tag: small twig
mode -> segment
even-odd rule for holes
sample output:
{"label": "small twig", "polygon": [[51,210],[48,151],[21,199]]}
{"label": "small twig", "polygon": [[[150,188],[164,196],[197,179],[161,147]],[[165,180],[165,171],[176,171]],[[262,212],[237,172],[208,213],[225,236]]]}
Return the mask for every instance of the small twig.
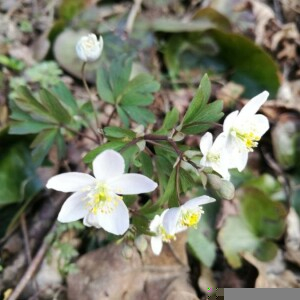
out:
{"label": "small twig", "polygon": [[[42,244],[31,263],[24,274],[16,287],[12,293],[9,297],[8,300],[17,300],[24,289],[35,273],[43,259],[47,251],[50,246],[51,242],[47,240],[47,235]],[[55,223],[50,230],[49,233],[53,233],[56,227]]]}
{"label": "small twig", "polygon": [[[31,265],[32,261],[32,258],[30,248],[28,233],[26,218],[24,213],[22,213],[20,217],[20,221],[21,227],[22,232],[24,241],[25,253],[27,260],[28,266]],[[35,295],[38,291],[38,286],[36,280],[34,280],[33,283],[33,287],[35,291]],[[36,300],[38,298],[35,296],[32,298]]]}
{"label": "small twig", "polygon": [[31,263],[32,259],[29,242],[28,234],[27,225],[24,213],[22,213],[20,217],[20,221],[22,233],[24,241],[24,245],[26,257],[28,265]]}
{"label": "small twig", "polygon": [[[97,129],[99,130],[101,126],[100,125],[97,115],[97,111],[95,107],[92,99],[92,95],[88,86],[85,76],[85,69],[86,63],[85,61],[82,65],[81,72],[82,80],[85,88],[88,94],[90,103],[91,103],[94,114],[94,116],[96,123]],[[98,133],[97,135],[97,132],[93,130],[93,131],[95,134],[99,144],[100,141],[100,137]]]}
{"label": "small twig", "polygon": [[175,178],[176,184],[176,192],[179,203],[180,201],[180,188],[179,183],[180,185],[179,179],[180,165],[182,158],[180,155],[179,159],[178,163],[177,163],[175,171],[176,171],[175,177],[177,178]]}
{"label": "small twig", "polygon": [[135,20],[137,15],[141,8],[142,0],[134,0],[134,3],[130,11],[126,24],[125,29],[128,34],[130,34],[132,31],[134,23]]}
{"label": "small twig", "polygon": [[146,141],[154,144],[156,140],[157,141],[164,141],[170,144],[170,145],[174,150],[176,153],[180,158],[180,160],[184,160],[183,159],[191,165],[197,170],[200,172],[205,168],[198,167],[193,161],[184,157],[184,153],[179,149],[175,141],[167,136],[162,135],[148,134],[147,134],[142,137],[139,137],[134,139],[127,144],[122,148],[121,148],[120,152],[123,152],[131,146],[136,144],[138,142],[143,139]]}
{"label": "small twig", "polygon": [[105,126],[109,126],[110,123],[116,111],[116,106],[114,106],[113,110],[109,116],[108,120],[107,121]]}
{"label": "small twig", "polygon": [[83,133],[79,131],[76,131],[76,130],[65,125],[62,127],[69,131],[84,138],[86,138],[93,141],[97,144],[100,142],[98,140],[93,138],[93,137],[86,135]]}

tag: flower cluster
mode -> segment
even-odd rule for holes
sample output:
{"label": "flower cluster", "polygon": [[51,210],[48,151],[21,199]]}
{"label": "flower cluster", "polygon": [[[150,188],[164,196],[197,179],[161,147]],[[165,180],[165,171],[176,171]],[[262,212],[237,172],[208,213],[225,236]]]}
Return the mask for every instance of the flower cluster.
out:
{"label": "flower cluster", "polygon": [[210,167],[219,174],[226,180],[230,179],[229,169],[237,168],[240,172],[244,169],[247,163],[248,157],[248,153],[253,151],[253,147],[257,147],[258,143],[262,136],[269,128],[269,123],[267,118],[260,114],[256,114],[260,107],[264,104],[268,97],[269,93],[265,91],[251,99],[240,111],[234,111],[225,118],[223,126],[223,132],[218,136],[214,142],[211,133],[207,133],[201,138],[200,145],[200,149],[203,155],[200,164],[205,167]]}
{"label": "flower cluster", "polygon": [[162,215],[156,215],[154,219],[151,222],[149,227],[151,231],[156,234],[151,239],[151,247],[155,255],[159,255],[162,249],[163,242],[169,242],[176,239],[176,234],[185,230],[190,227],[196,227],[200,220],[201,216],[204,212],[201,206],[202,205],[213,202],[216,200],[207,196],[202,196],[190,200],[185,203],[179,207],[167,209],[163,211]]}
{"label": "flower cluster", "polygon": [[[83,219],[84,225],[103,229],[116,235],[122,235],[129,229],[130,217],[128,209],[123,200],[123,195],[146,193],[154,191],[157,187],[157,183],[142,174],[124,174],[125,168],[124,158],[117,152],[113,150],[105,150],[93,160],[93,169],[94,177],[85,173],[72,172],[56,175],[49,180],[46,186],[59,191],[74,193],[64,202],[58,217],[59,221],[64,223]],[[200,147],[203,156],[200,162],[201,166],[210,168],[226,180],[230,179],[229,169],[236,168],[241,172],[245,167],[248,159],[248,155],[258,143],[262,136],[269,128],[269,123],[266,117],[257,113],[261,105],[267,100],[269,93],[265,91],[252,99],[239,111],[235,111],[228,115],[224,121],[222,133],[213,142],[213,135],[208,132],[201,138]],[[154,217],[149,226],[150,231],[154,234],[151,238],[151,246],[154,254],[159,255],[162,249],[163,242],[169,242],[176,239],[176,234],[185,230],[190,227],[196,227],[203,213],[202,205],[216,201],[210,197],[205,195],[190,200],[180,206],[167,209]],[[100,56],[103,48],[103,40],[101,36],[98,41],[96,35],[91,34],[81,38],[76,46],[77,55],[84,63],[96,61]],[[139,131],[137,135],[136,143],[142,151],[146,144],[146,138],[143,140],[144,134]],[[175,140],[164,139],[160,136],[160,140],[171,142],[181,159],[183,155],[175,144]],[[207,176],[214,176],[220,179],[217,175],[211,174]]]}

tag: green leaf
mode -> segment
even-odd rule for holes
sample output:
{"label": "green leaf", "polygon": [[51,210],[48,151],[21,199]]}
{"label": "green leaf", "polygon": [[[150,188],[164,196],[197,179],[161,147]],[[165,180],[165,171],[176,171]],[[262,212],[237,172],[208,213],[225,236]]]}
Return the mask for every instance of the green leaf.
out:
{"label": "green leaf", "polygon": [[130,166],[134,161],[136,157],[140,150],[139,149],[136,145],[131,145],[133,146],[128,147],[123,151],[122,151],[121,155],[122,155],[125,161],[125,169],[127,172]]}
{"label": "green leaf", "polygon": [[182,168],[180,168],[179,171],[180,187],[180,191],[184,193],[188,190],[193,187],[194,181],[192,177],[187,171]]}
{"label": "green leaf", "polygon": [[128,83],[129,80],[132,67],[132,59],[127,59],[123,56],[118,59],[117,59],[111,64],[110,71],[110,75],[112,87],[113,94],[116,102],[118,103],[119,97],[123,92]]}
{"label": "green leaf", "polygon": [[154,123],[156,118],[155,119],[155,115],[152,112],[147,109],[142,107],[132,106],[122,106],[122,107],[127,114],[128,114],[130,118],[139,124],[141,124],[145,126],[149,124],[150,123]]}
{"label": "green leaf", "polygon": [[139,74],[130,81],[127,86],[122,96],[122,100],[119,102],[123,104],[121,105],[132,106],[130,105],[143,106],[150,105],[153,101],[152,93],[160,89],[160,84],[154,80],[152,76],[147,74]]}
{"label": "green leaf", "polygon": [[32,161],[28,148],[24,143],[19,143],[13,145],[5,150],[6,149],[1,149],[0,172],[0,183],[1,187],[0,192],[0,205],[5,205],[15,203],[20,203],[29,198],[32,198],[42,187],[41,183],[35,172],[35,168]]}
{"label": "green leaf", "polygon": [[105,136],[114,138],[123,139],[123,141],[129,141],[136,137],[136,133],[129,129],[113,126],[109,126],[111,127],[106,127],[103,129]]}
{"label": "green leaf", "polygon": [[121,120],[125,127],[129,127],[130,123],[129,117],[128,116],[124,110],[121,106],[117,106],[116,109],[117,107],[117,112]]}
{"label": "green leaf", "polygon": [[190,228],[188,232],[188,242],[187,240],[189,250],[191,251],[194,256],[206,266],[208,267],[212,267],[216,257],[216,244],[205,236],[199,229],[196,229]]}
{"label": "green leaf", "polygon": [[88,164],[93,162],[93,161],[97,155],[106,150],[110,149],[118,151],[122,149],[126,144],[126,142],[118,141],[111,141],[96,148],[87,153],[84,158],[83,161]]}
{"label": "green leaf", "polygon": [[250,98],[264,90],[270,91],[270,97],[274,97],[276,94],[280,84],[279,71],[277,63],[261,48],[253,43],[250,39],[242,35],[234,33],[228,33],[216,29],[208,30],[206,35],[215,41],[219,50],[216,58],[222,60],[226,65],[228,69],[233,70],[232,74],[229,79],[246,87],[244,96]]}
{"label": "green leaf", "polygon": [[221,119],[223,115],[224,115],[222,111],[223,107],[223,103],[221,100],[217,100],[207,105],[201,110],[197,111],[199,113],[194,115],[194,121],[190,123],[186,124],[182,126],[181,131],[186,134],[198,134],[203,132],[207,130],[214,125],[212,124],[215,123]]}
{"label": "green leaf", "polygon": [[62,123],[66,123],[70,121],[71,117],[71,116],[68,112],[55,96],[47,90],[45,89],[41,89],[39,95],[40,95],[40,99],[43,104],[48,110],[51,115],[58,121]]}
{"label": "green leaf", "polygon": [[234,268],[239,268],[242,264],[240,254],[249,251],[253,253],[259,245],[260,241],[250,229],[247,223],[241,218],[237,216],[231,216],[226,219],[225,225],[220,229],[218,236],[218,241],[220,245],[229,264]]}
{"label": "green leaf", "polygon": [[156,132],[160,134],[166,133],[175,127],[177,123],[179,120],[179,112],[175,106],[172,110],[167,113],[164,119],[162,127]]}
{"label": "green leaf", "polygon": [[14,100],[18,107],[25,112],[29,113],[35,120],[48,121],[52,122],[50,121],[56,120],[51,116],[50,116],[48,111],[46,107],[45,107],[39,102],[37,100],[25,86],[21,86],[17,89],[16,94],[17,92],[16,96],[15,100]]}
{"label": "green leaf", "polygon": [[282,203],[273,201],[265,194],[259,190],[252,188],[244,188],[241,192],[240,196],[241,206],[242,212],[245,219],[248,223],[254,234],[258,236],[273,239],[279,239],[284,232],[285,228],[285,218],[287,213]]}
{"label": "green leaf", "polygon": [[20,122],[12,121],[10,124],[9,133],[12,134],[19,134],[17,135],[28,134],[38,133],[41,131],[45,129],[49,129],[53,127],[53,125],[52,124],[48,124],[32,120],[28,120],[30,121]]}
{"label": "green leaf", "polygon": [[156,171],[158,178],[160,191],[162,194],[167,185],[170,177],[170,175],[173,169],[172,163],[161,153],[162,154],[157,153],[154,157],[157,173]]}
{"label": "green leaf", "polygon": [[108,71],[102,68],[99,68],[97,71],[97,76],[96,80],[97,90],[100,97],[103,101],[113,104],[115,103],[115,99],[113,94]]}
{"label": "green leaf", "polygon": [[187,124],[196,121],[195,118],[200,116],[199,115],[201,114],[201,110],[204,108],[208,101],[211,93],[211,85],[208,76],[205,74],[201,80],[200,84],[195,95],[192,100],[186,113],[183,119],[182,125]]}
{"label": "green leaf", "polygon": [[144,175],[150,178],[152,178],[153,174],[153,166],[151,157],[146,153],[145,152],[141,152],[139,156],[139,158],[141,162],[141,170]]}
{"label": "green leaf", "polygon": [[57,146],[57,151],[58,159],[60,160],[64,158],[66,154],[66,145],[63,135],[62,136],[61,132],[58,132],[57,136],[56,134],[56,140],[55,142]]}
{"label": "green leaf", "polygon": [[268,261],[273,260],[276,256],[278,251],[278,247],[274,242],[270,241],[262,241],[257,248],[254,253],[254,254],[259,260],[264,261]]}
{"label": "green leaf", "polygon": [[58,133],[58,129],[48,129],[50,130],[45,130],[39,133],[34,140],[31,145],[32,148],[34,148],[32,152],[32,159],[36,166],[40,165],[43,161],[46,156],[49,152],[50,149],[54,143],[56,139],[56,137]]}
{"label": "green leaf", "polygon": [[54,86],[51,90],[55,96],[59,99],[60,102],[64,104],[67,109],[69,109],[70,112],[74,114],[78,113],[78,106],[76,100],[73,96],[72,94],[63,82],[58,83],[60,84]]}
{"label": "green leaf", "polygon": [[163,198],[162,203],[168,203],[168,207],[178,207],[179,205],[179,201],[177,193],[176,182],[176,168],[174,168],[169,178],[169,180],[164,193],[162,197]]}

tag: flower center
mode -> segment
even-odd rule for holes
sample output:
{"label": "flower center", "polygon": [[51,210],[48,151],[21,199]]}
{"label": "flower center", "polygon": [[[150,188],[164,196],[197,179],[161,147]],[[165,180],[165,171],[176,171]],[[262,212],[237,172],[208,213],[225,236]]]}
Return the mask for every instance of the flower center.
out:
{"label": "flower center", "polygon": [[158,234],[163,238],[161,239],[165,242],[170,242],[172,240],[176,240],[176,238],[175,234],[168,234],[164,227],[161,224],[158,228]]}
{"label": "flower center", "polygon": [[115,208],[116,208],[118,204],[123,198],[123,197],[118,195],[113,192],[103,183],[97,183],[96,185],[90,188],[90,192],[87,195],[83,200],[86,201],[87,209],[92,213],[96,215],[99,212],[106,214],[108,214],[112,213]]}
{"label": "flower center", "polygon": [[194,227],[196,228],[199,221],[201,217],[201,214],[204,213],[202,207],[198,207],[194,209],[192,209],[184,210],[181,215],[179,221],[179,222],[181,226],[190,227]]}
{"label": "flower center", "polygon": [[88,36],[84,44],[85,48],[91,49],[91,48],[95,47],[95,42],[93,37],[92,36]]}
{"label": "flower center", "polygon": [[219,162],[220,160],[220,153],[216,153],[216,152],[209,151],[207,155],[207,159],[211,162]]}
{"label": "flower center", "polygon": [[237,129],[233,129],[234,134],[246,147],[249,152],[252,152],[254,147],[257,147],[258,143],[259,139],[260,141],[260,136],[256,135],[254,130],[246,132],[241,131]]}

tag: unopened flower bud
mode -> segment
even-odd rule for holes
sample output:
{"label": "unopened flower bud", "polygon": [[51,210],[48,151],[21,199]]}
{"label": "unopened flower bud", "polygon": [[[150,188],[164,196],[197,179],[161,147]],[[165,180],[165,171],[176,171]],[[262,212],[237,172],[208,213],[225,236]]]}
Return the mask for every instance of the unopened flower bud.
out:
{"label": "unopened flower bud", "polygon": [[87,34],[89,35],[80,38],[76,45],[76,52],[79,59],[85,62],[93,62],[97,60],[100,56],[102,52],[103,48],[103,40],[101,36],[100,35],[99,40],[98,42],[97,38],[95,34]]}
{"label": "unopened flower bud", "polygon": [[173,140],[176,142],[182,141],[185,137],[185,134],[181,132],[176,132],[173,136]]}
{"label": "unopened flower bud", "polygon": [[143,252],[147,249],[148,245],[146,238],[142,235],[139,236],[135,238],[134,243],[137,248],[140,252]]}
{"label": "unopened flower bud", "polygon": [[234,185],[229,181],[225,180],[214,174],[207,174],[208,184],[211,189],[212,187],[213,192],[215,192],[219,197],[224,199],[229,200],[233,199],[235,191]]}
{"label": "unopened flower bud", "polygon": [[125,244],[122,249],[122,253],[123,257],[127,258],[125,259],[130,259],[133,255],[133,248],[130,246],[126,244]]}

